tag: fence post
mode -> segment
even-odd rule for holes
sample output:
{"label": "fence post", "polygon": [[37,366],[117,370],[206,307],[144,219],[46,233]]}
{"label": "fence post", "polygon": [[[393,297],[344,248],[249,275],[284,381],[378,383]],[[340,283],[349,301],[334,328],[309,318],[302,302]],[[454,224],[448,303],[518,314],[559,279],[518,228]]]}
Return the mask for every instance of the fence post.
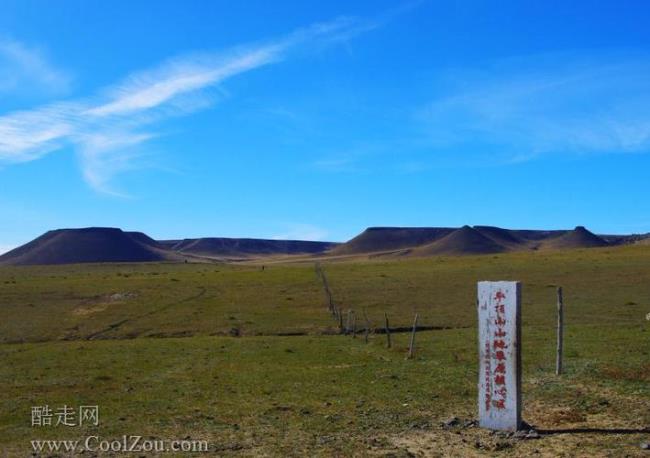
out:
{"label": "fence post", "polygon": [[392,346],[390,330],[389,326],[389,322],[388,317],[386,312],[384,313],[385,317],[385,330],[387,338],[387,348],[391,348]]}
{"label": "fence post", "polygon": [[322,281],[323,287],[327,300],[328,309],[332,315],[336,316],[335,304],[334,303],[325,272],[323,270],[320,262],[316,262],[314,266],[317,277]]}
{"label": "fence post", "polygon": [[332,296],[327,279],[326,275],[324,271],[322,271],[322,279],[326,294],[328,303],[328,307],[330,311],[333,311],[334,306],[335,307]]}
{"label": "fence post", "polygon": [[367,344],[369,340],[370,324],[369,318],[368,317],[366,308],[364,306],[363,311],[363,313],[365,321],[365,333],[364,337],[365,339],[365,343]]}
{"label": "fence post", "polygon": [[414,355],[415,337],[417,331],[417,327],[418,315],[416,312],[414,320],[412,331],[407,359],[411,359]]}
{"label": "fence post", "polygon": [[557,287],[557,338],[556,361],[556,375],[561,375],[562,371],[562,363],[563,341],[563,291],[562,287]]}
{"label": "fence post", "polygon": [[356,314],[353,310],[352,315],[352,337],[355,338],[356,338]]}

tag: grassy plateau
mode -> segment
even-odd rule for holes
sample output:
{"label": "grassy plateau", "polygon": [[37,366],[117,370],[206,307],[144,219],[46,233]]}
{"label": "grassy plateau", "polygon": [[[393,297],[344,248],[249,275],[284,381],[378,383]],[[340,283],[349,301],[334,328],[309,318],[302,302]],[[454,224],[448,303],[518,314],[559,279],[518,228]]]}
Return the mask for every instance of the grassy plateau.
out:
{"label": "grassy plateau", "polygon": [[[394,327],[408,327],[417,311],[421,325],[434,328],[417,333],[415,359],[405,360],[409,333],[393,333],[393,347],[387,350],[385,334],[371,333],[367,344],[362,333],[355,338],[338,334],[338,323],[327,311],[325,294],[312,262],[221,264],[142,263],[23,267],[0,267],[0,456],[31,456],[33,439],[80,439],[93,434],[109,440],[126,434],[163,439],[196,439],[208,441],[212,456],[645,456],[639,445],[650,437],[650,360],[650,245],[581,250],[526,252],[485,256],[373,259],[321,262],[338,308],[355,311],[361,328],[365,309],[373,329],[382,327],[385,312]],[[477,375],[476,282],[480,280],[520,280],[523,284],[523,419],[543,433],[539,439],[520,440],[487,432],[468,424],[476,417]],[[32,406],[99,405],[99,426],[30,426]],[[556,286],[565,288],[565,374],[554,375]],[[460,426],[441,427],[440,423],[453,416],[460,418]]]}

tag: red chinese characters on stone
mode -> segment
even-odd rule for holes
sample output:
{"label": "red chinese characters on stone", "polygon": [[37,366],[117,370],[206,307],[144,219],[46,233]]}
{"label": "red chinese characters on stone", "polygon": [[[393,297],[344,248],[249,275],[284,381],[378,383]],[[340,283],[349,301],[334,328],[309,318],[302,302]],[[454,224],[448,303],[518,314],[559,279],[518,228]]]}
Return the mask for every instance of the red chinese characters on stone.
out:
{"label": "red chinese characters on stone", "polygon": [[505,399],[500,399],[492,401],[493,405],[498,409],[505,409]]}
{"label": "red chinese characters on stone", "polygon": [[485,343],[485,382],[486,386],[485,407],[486,411],[489,411],[490,409],[492,397],[491,371],[490,346],[489,341]]}
{"label": "red chinese characters on stone", "polygon": [[507,334],[504,328],[507,322],[505,315],[505,302],[506,296],[504,292],[500,290],[496,292],[494,299],[496,302],[495,306],[496,318],[494,321],[496,327],[493,336],[492,347],[494,351],[493,356],[497,361],[493,376],[488,387],[489,398],[493,407],[499,410],[506,409],[506,399],[507,395],[506,380],[506,367],[507,355],[505,351],[508,346],[504,339]]}

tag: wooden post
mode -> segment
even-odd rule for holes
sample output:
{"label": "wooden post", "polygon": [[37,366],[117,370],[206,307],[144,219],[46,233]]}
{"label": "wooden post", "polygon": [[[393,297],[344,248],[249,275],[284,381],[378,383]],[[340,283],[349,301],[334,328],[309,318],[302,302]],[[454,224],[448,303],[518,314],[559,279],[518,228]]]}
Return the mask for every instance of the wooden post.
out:
{"label": "wooden post", "polygon": [[339,307],[338,310],[338,315],[339,329],[342,334],[344,332],[343,321],[343,314],[341,309]]}
{"label": "wooden post", "polygon": [[556,362],[556,375],[562,375],[562,363],[563,341],[563,291],[562,287],[557,287],[557,339]]}
{"label": "wooden post", "polygon": [[327,278],[324,271],[322,274],[322,278],[328,303],[328,307],[331,312],[334,308],[334,304],[331,292],[327,280]]}
{"label": "wooden post", "polygon": [[321,277],[325,293],[327,298],[328,308],[332,312],[334,307],[332,296],[327,279],[325,272],[321,270]]}
{"label": "wooden post", "polygon": [[315,271],[317,276],[322,282],[324,290],[327,300],[328,309],[336,318],[336,313],[335,306],[329,285],[327,279],[326,275],[321,266],[320,262],[315,262]]}
{"label": "wooden post", "polygon": [[370,324],[370,322],[367,313],[366,309],[364,306],[363,311],[365,322],[365,333],[364,337],[365,339],[365,343],[367,344],[369,340]]}
{"label": "wooden post", "polygon": [[356,338],[356,314],[353,310],[352,312],[352,337],[355,338]]}
{"label": "wooden post", "polygon": [[417,327],[418,315],[416,312],[414,320],[412,331],[407,359],[411,359],[414,355],[415,336],[417,331]]}
{"label": "wooden post", "polygon": [[390,330],[389,326],[389,322],[386,311],[385,314],[385,330],[387,338],[387,348],[391,348],[392,346]]}

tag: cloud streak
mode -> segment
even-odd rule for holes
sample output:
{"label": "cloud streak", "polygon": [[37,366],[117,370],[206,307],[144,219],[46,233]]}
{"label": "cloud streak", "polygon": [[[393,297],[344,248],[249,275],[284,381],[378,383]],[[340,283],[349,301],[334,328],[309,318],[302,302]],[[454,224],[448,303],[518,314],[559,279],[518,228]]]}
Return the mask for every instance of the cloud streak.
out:
{"label": "cloud streak", "polygon": [[0,40],[0,93],[31,91],[35,90],[50,93],[57,93],[64,92],[69,88],[70,76],[65,72],[52,66],[43,54],[39,51],[14,40]]}
{"label": "cloud streak", "polygon": [[544,154],[633,153],[650,151],[650,115],[645,108],[650,102],[650,62],[646,56],[611,51],[595,57],[588,57],[575,53],[569,53],[504,60],[484,67],[482,71],[457,71],[447,77],[455,82],[447,95],[434,100],[420,114],[427,127],[429,137],[436,148],[461,147],[479,149],[508,161],[524,161]]}
{"label": "cloud streak", "polygon": [[56,103],[26,111],[9,113],[0,117],[0,163],[14,163],[31,161],[67,146],[72,146],[77,153],[85,181],[96,191],[119,195],[110,186],[111,179],[117,174],[133,167],[133,159],[143,152],[138,146],[159,135],[152,128],[155,123],[173,116],[181,116],[209,106],[213,103],[213,98],[204,91],[233,77],[308,51],[312,46],[326,46],[350,39],[354,36],[377,27],[378,23],[343,17],[327,23],[316,24],[274,41],[239,47],[220,53],[191,54],[170,60],[151,70],[135,73],[116,85],[105,89],[92,98]]}

